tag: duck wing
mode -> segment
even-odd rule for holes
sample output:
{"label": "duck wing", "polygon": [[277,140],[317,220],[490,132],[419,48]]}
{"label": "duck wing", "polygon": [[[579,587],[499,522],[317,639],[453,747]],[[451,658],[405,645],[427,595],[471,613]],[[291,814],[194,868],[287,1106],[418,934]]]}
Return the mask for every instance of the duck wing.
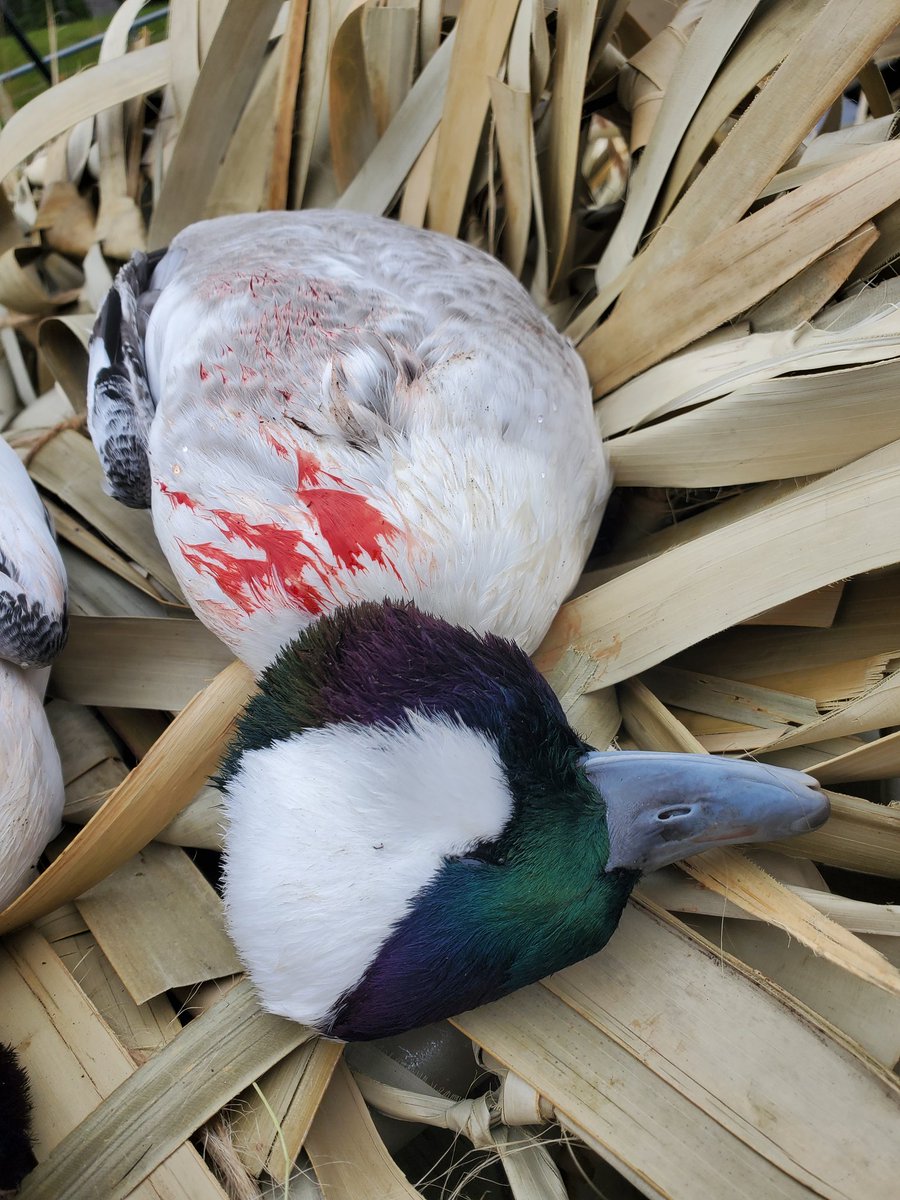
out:
{"label": "duck wing", "polygon": [[54,538],[48,515],[25,468],[14,451],[4,439],[0,437],[0,657],[25,668],[48,665],[63,647],[67,633],[65,569]]}
{"label": "duck wing", "polygon": [[149,432],[156,406],[146,376],[143,345],[147,322],[159,289],[153,285],[154,270],[167,252],[162,250],[149,254],[137,253],[118,273],[97,318],[89,345],[88,411],[91,434],[103,467],[109,494],[129,507],[149,509],[151,497],[148,452]]}

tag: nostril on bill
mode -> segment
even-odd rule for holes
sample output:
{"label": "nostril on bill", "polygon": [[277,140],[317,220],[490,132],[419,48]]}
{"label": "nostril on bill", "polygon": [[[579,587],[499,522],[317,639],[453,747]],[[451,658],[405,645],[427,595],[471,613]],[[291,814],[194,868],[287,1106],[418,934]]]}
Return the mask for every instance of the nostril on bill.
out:
{"label": "nostril on bill", "polygon": [[682,816],[688,816],[691,811],[690,807],[683,806],[679,807],[674,807],[660,811],[657,815],[658,821],[665,821]]}

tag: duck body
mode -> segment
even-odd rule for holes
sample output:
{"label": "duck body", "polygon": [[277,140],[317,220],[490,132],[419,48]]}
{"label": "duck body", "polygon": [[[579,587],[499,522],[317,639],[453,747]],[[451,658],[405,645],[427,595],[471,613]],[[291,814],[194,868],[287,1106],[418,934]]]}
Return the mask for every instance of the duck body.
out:
{"label": "duck body", "polygon": [[67,630],[65,570],[44,507],[25,469],[11,447],[0,437],[0,755],[0,909],[22,891],[33,877],[36,863],[48,841],[59,831],[64,798],[61,766],[42,704],[47,672],[43,669],[63,647]]}
{"label": "duck body", "polygon": [[533,650],[578,576],[599,524],[611,483],[605,454],[593,420],[588,381],[580,357],[537,310],[516,280],[495,260],[451,238],[356,214],[316,210],[219,218],[187,228],[159,260],[141,260],[122,271],[91,349],[90,424],[113,494],[127,503],[152,507],[155,529],[185,593],[200,618],[257,671],[313,619],[342,605],[386,598],[412,601],[467,628],[497,632]]}
{"label": "duck body", "polygon": [[822,823],[828,804],[807,775],[705,756],[599,753],[582,742],[529,658],[574,583],[596,534],[611,481],[582,362],[499,263],[455,240],[358,214],[310,211],[222,218],[185,229],[162,255],[136,257],[122,269],[97,322],[91,348],[88,421],[112,494],[134,507],[150,506],[159,540],[196,614],[257,672],[260,691],[249,703],[219,774],[226,815],[225,905],[229,930],[267,1009],[347,1040],[388,1036],[489,1001],[592,953],[607,942],[639,873],[720,842],[772,839]]}

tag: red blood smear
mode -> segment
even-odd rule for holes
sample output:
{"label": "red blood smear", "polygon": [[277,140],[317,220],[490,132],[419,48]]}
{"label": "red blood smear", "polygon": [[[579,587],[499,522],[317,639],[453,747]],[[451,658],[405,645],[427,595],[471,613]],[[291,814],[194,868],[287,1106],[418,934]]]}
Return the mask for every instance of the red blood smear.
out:
{"label": "red blood smear", "polygon": [[[338,571],[295,531],[270,523],[253,524],[241,515],[224,510],[204,509],[185,493],[172,490],[160,481],[159,488],[175,504],[207,512],[230,541],[238,540],[263,553],[263,558],[237,558],[211,543],[189,544],[178,542],[184,558],[197,572],[211,577],[225,594],[248,615],[262,607],[271,608],[274,594],[280,584],[292,605],[316,616],[323,611],[323,594],[302,578],[309,567],[325,582]],[[338,477],[322,470],[314,455],[296,448],[298,474],[297,496],[317,522],[321,534],[338,565],[355,572],[366,569],[361,561],[366,556],[380,565],[389,566],[399,580],[400,576],[378,539],[391,542],[398,531],[364,496],[341,489],[307,486],[323,478],[342,484]],[[265,430],[266,439],[281,452],[284,448]]]}
{"label": "red blood smear", "polygon": [[164,482],[159,481],[158,485],[161,492],[169,498],[173,506],[181,505],[189,508],[193,511],[197,509],[197,504],[187,493],[170,489]]}
{"label": "red blood smear", "polygon": [[319,462],[313,454],[298,448],[295,451],[296,455],[298,476],[297,481],[297,490],[298,496],[303,497],[303,490],[306,485],[317,483],[322,473]]}
{"label": "red blood smear", "polygon": [[229,540],[239,539],[249,546],[262,551],[265,557],[259,559],[234,557],[210,543],[189,546],[179,543],[185,559],[199,573],[209,575],[217,584],[247,615],[263,607],[270,608],[279,582],[293,605],[313,615],[322,613],[323,601],[321,593],[302,578],[306,568],[317,565],[313,558],[299,550],[300,540],[296,531],[284,530],[273,524],[252,525],[239,515],[217,510],[211,510]]}
{"label": "red blood smear", "polygon": [[[298,470],[297,493],[299,499],[306,504],[318,522],[321,534],[329,546],[336,560],[353,571],[358,570],[361,558],[366,555],[379,564],[390,566],[399,579],[396,569],[387,558],[378,538],[391,541],[398,531],[367,499],[355,492],[341,490],[342,482],[337,476],[322,470],[314,455],[297,448],[296,453]],[[305,486],[317,482],[323,476],[337,484],[337,489]]]}
{"label": "red blood smear", "polygon": [[389,541],[398,530],[383,517],[381,513],[363,497],[355,493],[323,488],[308,488],[299,493],[317,519],[321,533],[338,561],[352,569],[358,569],[361,558],[366,554],[374,561],[384,565],[386,561],[384,549],[378,542],[379,537]]}
{"label": "red blood smear", "polygon": [[285,459],[289,457],[288,449],[277,439],[263,419],[260,419],[259,426],[260,432],[270,446],[274,449],[278,456]]}

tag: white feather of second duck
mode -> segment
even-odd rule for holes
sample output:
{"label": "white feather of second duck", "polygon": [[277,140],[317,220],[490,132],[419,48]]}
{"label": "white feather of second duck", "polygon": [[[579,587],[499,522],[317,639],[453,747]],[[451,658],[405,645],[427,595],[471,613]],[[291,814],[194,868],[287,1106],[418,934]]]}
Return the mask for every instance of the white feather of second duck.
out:
{"label": "white feather of second duck", "polygon": [[63,778],[59,758],[43,706],[43,697],[49,672],[43,667],[60,648],[65,635],[66,605],[65,571],[46,512],[24,466],[7,442],[0,436],[0,661],[0,687],[0,909],[14,899],[31,881],[38,860],[48,841],[59,831],[64,800]]}
{"label": "white feather of second duck", "polygon": [[356,214],[314,212],[217,219],[180,233],[155,270],[150,289],[154,296],[143,349],[149,388],[156,405],[149,436],[153,523],[185,594],[206,624],[256,670],[271,662],[283,644],[323,611],[360,600],[407,599],[460,625],[509,637],[534,650],[583,566],[611,481],[591,409],[589,384],[579,355],[538,312],[521,286],[494,260],[461,242]]}
{"label": "white feather of second duck", "polygon": [[59,757],[43,706],[44,671],[26,671],[0,660],[0,739],[2,743],[2,763],[0,767],[0,910],[12,901],[34,879],[36,865],[46,845],[60,831],[64,796],[64,785]]}

